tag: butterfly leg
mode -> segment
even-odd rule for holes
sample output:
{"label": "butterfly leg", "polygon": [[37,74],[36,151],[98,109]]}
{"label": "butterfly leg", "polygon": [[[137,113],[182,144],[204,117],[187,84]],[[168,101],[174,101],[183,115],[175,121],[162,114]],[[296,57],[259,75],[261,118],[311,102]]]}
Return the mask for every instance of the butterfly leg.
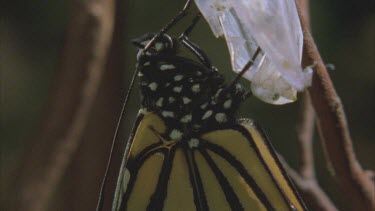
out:
{"label": "butterfly leg", "polygon": [[145,47],[143,50],[145,52],[149,49],[159,37],[166,32],[177,23],[184,17],[187,15],[187,11],[191,5],[193,0],[187,0],[182,10],[172,19],[155,35]]}
{"label": "butterfly leg", "polygon": [[248,62],[243,68],[231,82],[229,83],[228,87],[231,87],[235,85],[243,75],[244,74],[248,71],[251,66],[253,65],[256,58],[259,54],[261,51],[260,47],[258,47],[252,58]]}
{"label": "butterfly leg", "polygon": [[216,69],[208,58],[205,52],[196,45],[196,44],[189,40],[188,36],[189,36],[193,29],[195,27],[201,16],[200,12],[193,20],[191,25],[180,35],[179,39],[185,47],[191,51],[198,59],[202,64],[211,69]]}

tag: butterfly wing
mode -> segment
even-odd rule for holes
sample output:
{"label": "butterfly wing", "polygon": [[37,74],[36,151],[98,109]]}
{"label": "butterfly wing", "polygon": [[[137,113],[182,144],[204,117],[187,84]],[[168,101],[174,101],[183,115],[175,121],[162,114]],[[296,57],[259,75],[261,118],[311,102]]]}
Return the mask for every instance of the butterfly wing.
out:
{"label": "butterfly wing", "polygon": [[197,191],[193,189],[197,186],[191,184],[192,172],[187,163],[186,154],[182,147],[169,147],[164,144],[156,134],[162,134],[167,130],[163,121],[158,115],[152,113],[146,113],[143,117],[135,133],[129,153],[124,163],[125,167],[122,168],[118,182],[116,194],[112,210],[196,210],[196,205],[195,200],[198,200],[196,195]]}
{"label": "butterfly wing", "polygon": [[[250,120],[243,120],[240,125],[235,125],[229,128],[225,128],[209,132],[202,135],[202,145],[196,153],[195,157],[203,161],[197,163],[200,174],[210,174],[209,171],[214,172],[216,180],[201,175],[204,189],[208,190],[216,186],[215,190],[211,190],[212,194],[207,196],[207,201],[210,206],[217,205],[214,210],[224,205],[218,205],[216,201],[226,202],[226,206],[237,211],[239,206],[247,210],[304,210],[306,209],[277,158],[270,143],[264,133]],[[225,199],[221,200],[217,198],[218,192],[224,193]],[[210,168],[206,168],[208,164]]]}
{"label": "butterfly wing", "polygon": [[147,113],[143,117],[136,130],[129,153],[125,160],[118,182],[115,200],[113,206],[113,210],[305,210],[304,206],[290,181],[281,166],[270,144],[261,130],[252,122],[247,120],[233,126],[203,133],[195,144],[182,145],[169,145],[161,140],[162,138],[157,134],[163,134],[166,130],[166,126],[161,118],[153,113]]}
{"label": "butterfly wing", "polygon": [[[128,168],[128,160],[135,156],[146,149],[150,146],[158,142],[159,138],[154,134],[150,128],[151,125],[156,131],[161,133],[165,131],[166,127],[163,121],[156,115],[149,113],[139,115],[133,130],[133,134],[130,138],[126,147],[116,187],[115,194],[113,202],[112,210],[120,210],[123,198],[129,182],[134,179],[134,174],[131,174]],[[140,196],[145,195],[143,192]],[[156,175],[154,173],[148,175]],[[157,169],[157,167],[154,168]]]}

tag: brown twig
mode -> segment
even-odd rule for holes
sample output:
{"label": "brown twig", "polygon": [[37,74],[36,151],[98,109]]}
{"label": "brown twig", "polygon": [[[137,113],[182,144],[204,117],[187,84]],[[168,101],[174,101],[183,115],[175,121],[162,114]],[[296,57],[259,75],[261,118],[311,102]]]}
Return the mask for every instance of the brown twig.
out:
{"label": "brown twig", "polygon": [[[298,134],[298,142],[300,163],[298,172],[291,168],[281,156],[279,157],[289,175],[292,179],[297,187],[299,188],[300,192],[311,210],[328,211],[336,211],[338,210],[323,190],[319,185],[316,176],[314,163],[313,144],[313,140],[315,117],[315,112],[310,99],[309,93],[305,91],[302,96],[301,112],[297,134]],[[301,0],[301,4],[305,17],[309,18],[309,0]],[[306,23],[310,23],[308,19]]]}
{"label": "brown twig", "polygon": [[52,93],[47,111],[40,127],[40,132],[36,136],[30,150],[25,153],[24,163],[17,175],[15,186],[15,194],[9,194],[14,198],[10,210],[45,210],[51,197],[80,143],[82,134],[87,124],[87,120],[100,83],[112,35],[114,14],[114,1],[98,0],[88,0],[86,1],[74,1],[72,6],[74,10],[72,19],[68,28],[67,37],[62,55],[61,65],[55,89]]}
{"label": "brown twig", "polygon": [[311,210],[322,211],[336,211],[338,210],[326,194],[321,188],[314,177],[312,178],[306,178],[301,175],[289,166],[282,156],[278,155],[279,159],[283,165],[283,166],[288,173],[288,174],[294,182],[294,183],[298,188],[303,197],[303,199],[307,202],[309,202],[309,209]]}
{"label": "brown twig", "polygon": [[313,153],[313,142],[312,144],[313,139],[315,119],[315,112],[312,106],[310,98],[308,92],[304,92],[302,98],[301,115],[298,131],[297,130],[298,138],[299,156],[300,160],[299,173],[303,178],[307,179],[311,179],[315,178],[314,158]]}
{"label": "brown twig", "polygon": [[354,152],[345,114],[340,100],[335,90],[319,52],[311,35],[308,22],[304,8],[300,1],[296,0],[296,3],[299,15],[304,36],[303,63],[303,67],[313,64],[315,64],[312,85],[308,90],[311,96],[313,106],[317,114],[317,121],[319,132],[328,163],[332,166],[332,172],[340,187],[346,196],[350,198],[354,210],[371,210],[375,209],[375,191],[374,184],[363,170],[357,160]]}
{"label": "brown twig", "polygon": [[313,147],[312,143],[313,139],[315,117],[315,113],[310,101],[307,91],[303,94],[301,110],[302,112],[299,125],[298,132],[298,141],[300,162],[299,172],[298,172],[291,168],[281,156],[279,156],[282,163],[284,167],[296,185],[299,189],[303,197],[308,204],[311,210],[328,211],[336,211],[338,210],[326,194],[319,185],[316,179],[315,174],[314,160],[313,151]]}

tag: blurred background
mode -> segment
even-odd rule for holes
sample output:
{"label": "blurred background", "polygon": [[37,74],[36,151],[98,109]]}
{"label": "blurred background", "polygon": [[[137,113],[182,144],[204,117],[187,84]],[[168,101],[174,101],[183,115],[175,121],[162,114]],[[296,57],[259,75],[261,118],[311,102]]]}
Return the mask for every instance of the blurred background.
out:
{"label": "blurred background", "polygon": [[[0,58],[1,78],[1,130],[0,135],[1,149],[1,205],[3,206],[11,200],[13,191],[17,188],[17,179],[27,173],[21,170],[33,145],[38,142],[41,125],[46,118],[52,97],[55,92],[61,73],[64,56],[63,51],[66,47],[67,35],[73,25],[72,20],[76,12],[77,2],[59,0],[51,1],[41,0],[27,1],[13,0],[2,3],[1,10]],[[94,210],[100,185],[108,157],[113,134],[123,98],[135,66],[136,49],[129,43],[131,39],[148,32],[155,32],[182,8],[185,0],[161,0],[157,1],[135,0],[116,1],[116,19],[113,39],[110,48],[110,53],[104,65],[104,72],[102,78],[79,143],[55,191],[52,191],[47,210]],[[330,70],[330,74],[345,108],[357,156],[364,169],[375,169],[374,155],[375,103],[375,23],[374,2],[369,0],[316,0],[310,2],[312,32],[321,54],[326,63],[334,64],[336,70]],[[281,106],[271,106],[252,97],[242,107],[241,116],[255,119],[263,126],[274,146],[287,160],[293,166],[297,166],[296,130],[298,117],[299,102]],[[205,21],[201,21],[193,32],[191,39],[205,50],[215,65],[229,78],[233,77],[230,68],[229,57],[224,39],[215,39]],[[316,159],[316,166],[320,184],[341,210],[348,210],[344,197],[328,173],[317,134],[314,143]],[[135,89],[125,117],[127,121],[121,129],[125,141],[139,107],[138,93]],[[198,11],[194,8],[191,15],[170,32],[177,36],[191,20],[191,16]],[[55,143],[44,143],[44,151]],[[65,98],[62,102],[68,103],[73,99]],[[66,119],[65,123],[68,128],[71,121]],[[33,167],[38,168],[45,163],[40,163]]]}

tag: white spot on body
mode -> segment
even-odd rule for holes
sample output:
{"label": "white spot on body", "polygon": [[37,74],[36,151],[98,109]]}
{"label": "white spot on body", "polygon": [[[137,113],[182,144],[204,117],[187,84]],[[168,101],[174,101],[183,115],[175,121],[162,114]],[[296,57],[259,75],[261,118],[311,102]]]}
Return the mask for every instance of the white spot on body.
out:
{"label": "white spot on body", "polygon": [[233,100],[228,99],[230,100],[226,100],[223,105],[223,106],[225,109],[229,109],[231,107],[232,101]]}
{"label": "white spot on body", "polygon": [[215,116],[216,121],[220,123],[226,122],[227,121],[227,117],[225,113],[217,113]]}
{"label": "white spot on body", "polygon": [[155,82],[153,82],[149,84],[149,88],[153,91],[157,91],[156,90],[158,86],[159,85]]}
{"label": "white spot on body", "polygon": [[188,143],[189,147],[192,148],[197,148],[199,145],[199,140],[195,138],[193,138],[189,140]]}
{"label": "white spot on body", "polygon": [[150,41],[151,40],[146,40],[140,43],[143,45],[146,46]]}
{"label": "white spot on body", "polygon": [[155,44],[155,48],[158,52],[159,51],[163,48],[163,44],[160,42],[156,42]]}
{"label": "white spot on body", "polygon": [[205,103],[200,106],[201,109],[205,109],[207,107],[208,103]]}
{"label": "white spot on body", "polygon": [[149,66],[150,64],[150,62],[147,62],[142,65],[144,66]]}
{"label": "white spot on body", "polygon": [[168,100],[169,103],[171,103],[175,102],[175,98],[173,97],[169,97]]}
{"label": "white spot on body", "polygon": [[216,98],[218,98],[220,96],[220,92],[221,93],[223,89],[220,89],[216,92],[215,97]]}
{"label": "white spot on body", "polygon": [[182,91],[182,86],[177,86],[173,88],[173,91],[179,93]]}
{"label": "white spot on body", "polygon": [[200,92],[200,84],[194,84],[191,88],[191,90],[194,92],[192,93],[196,93]]}
{"label": "white spot on body", "polygon": [[185,123],[191,122],[192,118],[192,116],[193,115],[189,114],[184,116],[180,119],[180,122]]}
{"label": "white spot on body", "polygon": [[202,126],[198,124],[194,124],[193,127],[194,129],[198,129]]}
{"label": "white spot on body", "polygon": [[171,64],[164,64],[160,66],[160,70],[171,70],[175,69],[175,66]]}
{"label": "white spot on body", "polygon": [[178,81],[182,80],[184,76],[182,75],[176,75],[175,77],[174,75],[174,80],[177,81]]}
{"label": "white spot on body", "polygon": [[169,117],[173,118],[174,116],[174,112],[170,111],[162,111],[162,116],[165,117]]}
{"label": "white spot on body", "polygon": [[173,129],[170,134],[171,135],[169,135],[172,140],[179,140],[181,139],[183,134],[182,133],[182,132],[176,129]]}
{"label": "white spot on body", "polygon": [[138,72],[138,76],[141,77],[143,76],[143,73],[142,72]]}
{"label": "white spot on body", "polygon": [[141,108],[138,113],[141,114],[146,114],[148,112],[147,108]]}
{"label": "white spot on body", "polygon": [[156,106],[161,107],[162,107],[164,98],[162,97],[161,97],[157,100],[156,105]]}
{"label": "white spot on body", "polygon": [[213,111],[211,110],[207,110],[209,111],[206,111],[202,117],[202,120],[208,119],[213,113]]}
{"label": "white spot on body", "polygon": [[192,100],[186,97],[183,97],[183,103],[186,104],[190,103],[191,101]]}

